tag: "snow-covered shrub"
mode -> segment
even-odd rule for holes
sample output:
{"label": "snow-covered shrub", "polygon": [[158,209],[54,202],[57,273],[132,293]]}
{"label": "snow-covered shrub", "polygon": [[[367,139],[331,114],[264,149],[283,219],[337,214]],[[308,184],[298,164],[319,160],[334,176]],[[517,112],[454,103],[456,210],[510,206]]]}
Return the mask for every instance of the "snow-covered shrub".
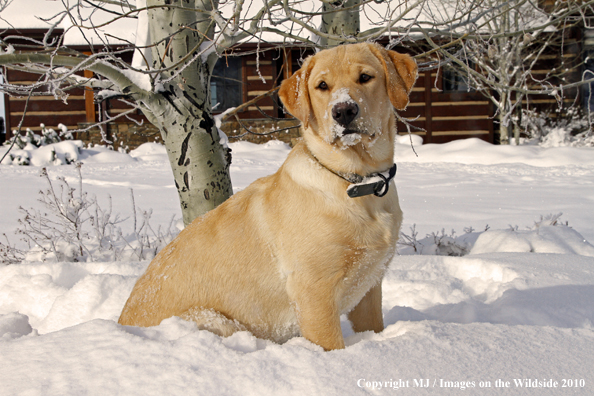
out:
{"label": "snow-covered shrub", "polygon": [[563,213],[561,212],[557,214],[551,214],[543,216],[543,215],[540,216],[540,220],[534,222],[534,227],[531,229],[537,230],[541,227],[546,226],[560,226],[558,225],[569,227],[568,222],[567,220],[564,224],[559,220]]}
{"label": "snow-covered shrub", "polygon": [[6,234],[4,232],[2,235],[6,241],[6,245],[0,242],[0,263],[7,264],[15,264],[20,262],[23,260],[25,252],[21,251],[11,244]]}
{"label": "snow-covered shrub", "polygon": [[[468,254],[481,232],[475,232],[472,227],[464,228],[464,235],[456,236],[455,229],[448,233],[443,229],[439,232],[433,232],[422,239],[417,239],[418,234],[415,224],[410,229],[410,234],[401,232],[398,244],[403,247],[399,251],[400,254],[407,255],[415,254],[424,255],[461,256]],[[487,231],[488,225],[485,229]]]}
{"label": "snow-covered shrub", "polygon": [[521,126],[528,139],[540,141],[543,135],[543,131],[548,120],[548,119],[544,114],[531,110],[523,109],[522,111]]}
{"label": "snow-covered shrub", "polygon": [[58,126],[61,132],[57,133],[53,128],[47,128],[43,123],[40,124],[41,130],[39,135],[34,132],[29,128],[27,128],[25,136],[23,136],[13,129],[13,138],[6,141],[4,144],[9,146],[13,144],[13,140],[15,141],[14,145],[21,149],[25,149],[26,146],[30,144],[38,148],[47,145],[60,142],[64,140],[73,140],[73,135],[68,130],[66,126],[60,123]]}
{"label": "snow-covered shrub", "polygon": [[500,252],[564,253],[594,256],[594,247],[576,231],[560,220],[562,213],[540,216],[540,220],[534,222],[534,225],[521,230],[515,225],[503,230],[490,230],[488,225],[483,232],[477,232],[471,227],[464,229],[464,234],[457,236],[454,230],[447,234],[443,228],[440,232],[434,232],[419,240],[415,224],[410,229],[410,233],[401,232],[399,242],[399,255],[424,255],[463,256],[469,254],[476,254]]}
{"label": "snow-covered shrub", "polygon": [[588,115],[574,108],[569,108],[566,115],[557,119],[549,117],[542,113],[538,113],[534,111],[524,110],[522,117],[522,126],[530,140],[544,147],[558,147],[562,146],[585,147],[594,147],[594,134],[591,129],[591,124],[588,120]]}
{"label": "snow-covered shrub", "polygon": [[[47,128],[44,124],[40,124],[41,128],[41,134],[37,134],[28,128],[24,136],[13,130],[13,137],[4,143],[7,152],[0,154],[1,163],[7,165],[40,165],[33,162],[41,162],[54,165],[71,164],[77,161],[78,157],[82,148],[82,142],[73,141],[73,136],[65,125],[61,124],[58,125],[59,133],[51,128]],[[40,161],[33,161],[33,151]]]}
{"label": "snow-covered shrub", "polygon": [[109,209],[104,209],[98,203],[96,197],[89,196],[82,188],[81,164],[77,163],[79,183],[78,189],[71,187],[64,177],[58,177],[56,182],[52,182],[45,167],[40,173],[47,183],[47,189],[41,191],[39,200],[44,210],[18,208],[24,216],[18,220],[20,227],[15,231],[27,245],[28,250],[20,250],[11,245],[7,238],[7,244],[0,243],[0,263],[14,263],[22,261],[96,261],[141,260],[152,259],[156,253],[174,238],[177,233],[173,217],[168,228],[162,232],[160,227],[155,231],[150,224],[152,210],[144,211],[136,208],[133,192],[131,189],[133,233],[124,236],[119,224],[127,219],[121,219],[119,215],[113,215],[111,205],[111,197],[109,197]]}

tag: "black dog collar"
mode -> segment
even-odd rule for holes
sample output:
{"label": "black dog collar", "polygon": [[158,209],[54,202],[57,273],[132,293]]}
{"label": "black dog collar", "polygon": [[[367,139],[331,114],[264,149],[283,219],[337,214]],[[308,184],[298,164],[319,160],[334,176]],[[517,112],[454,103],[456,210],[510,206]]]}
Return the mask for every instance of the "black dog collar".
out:
{"label": "black dog collar", "polygon": [[365,178],[359,183],[351,184],[346,190],[349,197],[354,198],[372,194],[379,197],[382,197],[386,195],[389,189],[389,182],[395,177],[397,169],[397,165],[393,163],[393,166],[387,171],[380,173],[373,174]]}
{"label": "black dog collar", "polygon": [[395,177],[397,169],[397,165],[393,164],[389,170],[379,173],[375,173],[365,177],[355,173],[347,173],[337,172],[327,167],[310,151],[313,158],[323,167],[332,173],[352,184],[346,190],[349,197],[352,198],[364,196],[373,194],[378,197],[382,197],[386,195],[389,189],[389,182]]}

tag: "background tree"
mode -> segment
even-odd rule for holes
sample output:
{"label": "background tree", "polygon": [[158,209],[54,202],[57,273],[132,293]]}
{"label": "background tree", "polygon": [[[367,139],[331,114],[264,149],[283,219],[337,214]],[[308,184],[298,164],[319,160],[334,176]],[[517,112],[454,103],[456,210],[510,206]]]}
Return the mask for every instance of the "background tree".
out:
{"label": "background tree", "polygon": [[[513,49],[527,47],[526,37],[535,38],[553,27],[561,26],[570,17],[588,14],[591,2],[563,2],[564,6],[527,23],[523,20],[505,24],[498,22],[502,15],[508,15],[532,4],[526,0],[503,2],[477,0],[468,2],[352,0],[337,1],[265,0],[254,1],[238,0],[136,0],[135,4],[127,0],[61,0],[62,8],[46,19],[48,32],[42,40],[24,39],[18,46],[9,44],[14,37],[4,37],[1,43],[0,66],[39,74],[39,83],[31,85],[1,84],[0,89],[8,94],[21,96],[36,95],[39,88],[49,89],[57,99],[65,99],[70,88],[84,86],[95,90],[98,100],[115,97],[134,105],[159,129],[165,143],[179,195],[185,224],[229,198],[232,190],[229,174],[230,159],[214,121],[209,91],[212,72],[217,59],[222,56],[235,56],[233,49],[239,44],[248,40],[274,42],[280,47],[292,42],[318,49],[338,44],[387,39],[390,48],[398,45],[416,49],[422,69],[437,68],[443,61],[459,65],[477,86],[495,90],[492,100],[505,104],[497,112],[504,126],[514,108],[503,87],[510,87],[516,95],[541,94],[563,94],[559,87],[544,83],[535,88],[515,82],[522,81],[522,72],[515,73],[509,81],[499,77],[516,70],[518,55]],[[83,54],[63,45],[63,37],[54,40],[52,34],[60,26],[66,26],[63,35],[81,33],[92,46],[92,54]],[[136,41],[124,46],[111,44],[110,26],[123,21],[137,27]],[[510,64],[484,62],[490,69],[476,70],[463,60],[468,53],[477,63],[509,54]],[[121,54],[134,50],[134,60],[129,64],[122,61]],[[9,0],[0,0],[0,10],[20,5]],[[95,77],[82,77],[76,74],[84,69],[95,73]],[[489,48],[494,48],[498,55],[488,58]]]}
{"label": "background tree", "polygon": [[[557,99],[559,107],[563,107],[563,97],[577,94],[576,84],[567,83],[571,73],[579,73],[581,61],[568,61],[562,56],[570,49],[565,46],[566,32],[585,21],[579,15],[591,14],[590,5],[583,2],[562,1],[556,2],[534,2],[522,0],[486,0],[476,3],[457,3],[445,8],[470,22],[456,27],[455,44],[450,51],[438,51],[444,56],[447,63],[457,69],[459,76],[465,80],[468,88],[480,91],[494,104],[499,125],[500,144],[508,144],[511,137],[510,131],[513,126],[515,139],[519,143],[520,121],[523,106],[529,106],[531,97],[538,95],[550,95]],[[423,32],[435,49],[440,47],[428,34]],[[454,15],[448,15],[450,20],[456,19]],[[542,75],[543,68],[548,71]]]}

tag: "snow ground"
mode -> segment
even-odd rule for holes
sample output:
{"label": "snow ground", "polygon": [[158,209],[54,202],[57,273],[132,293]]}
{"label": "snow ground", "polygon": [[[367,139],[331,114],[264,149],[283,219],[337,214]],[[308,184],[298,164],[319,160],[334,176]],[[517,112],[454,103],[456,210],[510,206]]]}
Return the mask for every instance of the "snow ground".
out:
{"label": "snow ground", "polygon": [[[416,146],[417,158],[404,139],[397,149],[398,172],[396,182],[405,216],[403,230],[406,234],[414,224],[420,239],[431,232],[454,229],[459,237],[467,226],[480,233],[469,255],[458,257],[426,255],[401,255],[394,258],[383,282],[385,330],[379,334],[354,334],[343,317],[347,349],[327,353],[300,337],[281,345],[258,339],[245,332],[223,339],[174,317],[155,327],[146,329],[118,326],[117,319],[129,292],[149,262],[29,263],[0,267],[0,395],[156,394],[239,395],[330,395],[389,394],[399,390],[408,395],[540,395],[594,395],[594,247],[586,241],[594,241],[594,149],[493,146],[471,138],[442,145]],[[166,225],[173,214],[181,216],[170,170],[163,149],[151,144],[128,155],[117,153],[83,153],[84,188],[104,202],[108,193],[114,198],[114,211],[126,216],[130,211],[129,189],[133,187],[138,207],[153,208],[152,225]],[[38,167],[1,166],[0,171],[0,232],[11,236],[20,215],[16,207],[35,207],[36,193],[43,186]],[[232,143],[234,162],[231,169],[235,192],[279,167],[289,150],[278,141],[259,146],[243,143]],[[571,228],[554,226],[533,227],[542,215],[562,213]],[[50,177],[65,176],[68,181],[76,181],[76,172],[71,165],[50,168]]]}

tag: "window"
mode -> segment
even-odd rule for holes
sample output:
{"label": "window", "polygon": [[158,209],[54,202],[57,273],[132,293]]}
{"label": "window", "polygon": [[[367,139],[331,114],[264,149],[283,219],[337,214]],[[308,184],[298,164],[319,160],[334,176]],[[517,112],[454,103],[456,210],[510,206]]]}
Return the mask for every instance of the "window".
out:
{"label": "window", "polygon": [[241,58],[235,57],[219,58],[216,64],[211,79],[210,87],[211,101],[214,112],[222,112],[232,107],[237,107],[243,102],[242,87],[242,62]]}
{"label": "window", "polygon": [[[443,92],[462,92],[475,91],[469,84],[468,79],[468,71],[457,65],[449,64],[444,67],[443,74]],[[466,59],[466,63],[470,68],[474,69],[474,63]]]}

